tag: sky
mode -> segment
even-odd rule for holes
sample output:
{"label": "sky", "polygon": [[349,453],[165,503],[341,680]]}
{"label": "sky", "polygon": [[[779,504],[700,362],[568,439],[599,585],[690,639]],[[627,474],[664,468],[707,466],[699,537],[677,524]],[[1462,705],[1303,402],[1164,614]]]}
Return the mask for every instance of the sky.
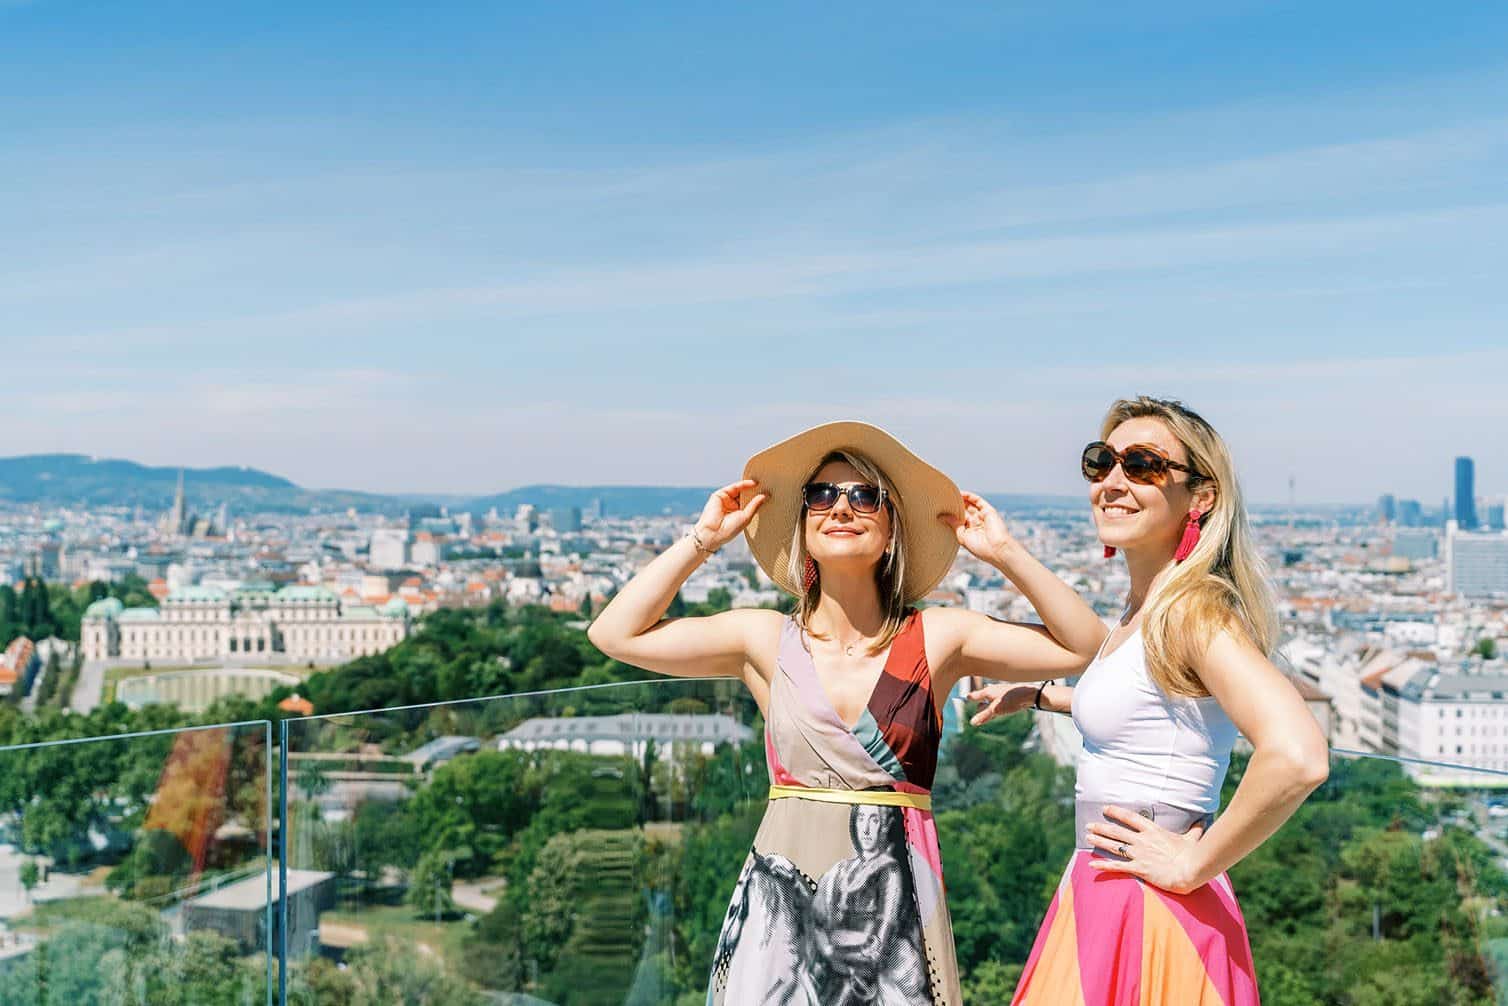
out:
{"label": "sky", "polygon": [[172,465],[251,464],[313,487],[480,494],[537,482],[711,485],[734,479],[751,453],[819,421],[856,417],[881,424],[967,487],[990,492],[1081,492],[1076,456],[1115,397],[1144,393],[1184,399],[1229,439],[1248,498],[1358,503],[1388,492],[1436,504],[1452,491],[1452,458],[1473,455],[1480,494],[1508,494],[1508,241],[1508,6],[1499,4],[1295,3],[989,4],[211,4],[0,0],[0,345],[8,379],[0,455],[66,451]]}

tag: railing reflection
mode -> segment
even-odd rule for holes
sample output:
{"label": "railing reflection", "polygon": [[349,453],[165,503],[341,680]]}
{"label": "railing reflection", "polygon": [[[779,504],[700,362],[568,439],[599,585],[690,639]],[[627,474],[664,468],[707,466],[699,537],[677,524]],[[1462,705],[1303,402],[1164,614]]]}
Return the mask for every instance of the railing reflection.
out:
{"label": "railing reflection", "polygon": [[0,849],[0,1004],[83,1004],[271,1003],[271,930],[270,723],[258,721],[192,729],[162,731],[0,748],[0,805],[6,842]]}
{"label": "railing reflection", "polygon": [[578,1004],[673,1003],[699,990],[727,900],[725,863],[737,863],[751,841],[767,785],[756,711],[737,682],[701,680],[624,684],[287,721],[289,869],[332,885],[334,901],[319,912],[317,932],[289,926],[289,1002],[335,1001],[364,987],[379,990],[382,1001],[479,1002],[485,996],[530,994],[537,1001]]}

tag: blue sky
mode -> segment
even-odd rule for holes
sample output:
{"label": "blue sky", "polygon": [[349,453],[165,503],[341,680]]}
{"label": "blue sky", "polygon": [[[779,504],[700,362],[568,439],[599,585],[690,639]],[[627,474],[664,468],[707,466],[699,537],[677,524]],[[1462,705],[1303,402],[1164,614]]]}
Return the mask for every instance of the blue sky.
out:
{"label": "blue sky", "polygon": [[1142,391],[1185,398],[1228,434],[1252,498],[1325,500],[1369,500],[1385,490],[1435,503],[1450,490],[1452,456],[1474,454],[1481,493],[1508,493],[1504,266],[1508,264],[1508,6],[1487,4],[1233,4],[1047,5],[755,4],[223,5],[0,2],[0,333],[11,365],[5,453],[69,450],[169,464],[254,464],[312,486],[483,493],[534,481],[704,483],[734,477],[748,454],[814,421],[857,416],[884,424],[966,484],[987,491],[1079,491],[1073,460],[1112,398]]}

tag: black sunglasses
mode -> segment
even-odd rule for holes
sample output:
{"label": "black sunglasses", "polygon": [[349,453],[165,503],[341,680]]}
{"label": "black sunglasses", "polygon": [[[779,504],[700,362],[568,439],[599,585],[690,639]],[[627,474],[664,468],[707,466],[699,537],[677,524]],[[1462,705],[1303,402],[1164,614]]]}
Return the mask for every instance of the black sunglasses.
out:
{"label": "black sunglasses", "polygon": [[803,504],[809,512],[825,512],[836,505],[840,497],[846,495],[851,508],[855,513],[869,514],[876,513],[886,501],[888,494],[886,490],[866,483],[855,483],[841,486],[830,482],[813,482],[805,485],[802,491]]}
{"label": "black sunglasses", "polygon": [[1117,451],[1105,442],[1096,440],[1084,448],[1081,459],[1081,472],[1090,482],[1103,481],[1119,463],[1127,479],[1137,484],[1161,486],[1167,483],[1170,469],[1188,473],[1190,482],[1205,480],[1205,476],[1188,466],[1173,461],[1151,445],[1132,445],[1123,452]]}

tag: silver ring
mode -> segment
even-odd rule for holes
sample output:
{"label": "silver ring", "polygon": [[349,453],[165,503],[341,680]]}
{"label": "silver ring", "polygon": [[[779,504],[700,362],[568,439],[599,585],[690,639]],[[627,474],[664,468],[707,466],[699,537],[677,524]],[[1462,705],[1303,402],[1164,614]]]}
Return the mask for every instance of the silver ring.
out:
{"label": "silver ring", "polygon": [[1124,843],[1122,843],[1117,846],[1117,853],[1123,858],[1129,858],[1128,849]]}

